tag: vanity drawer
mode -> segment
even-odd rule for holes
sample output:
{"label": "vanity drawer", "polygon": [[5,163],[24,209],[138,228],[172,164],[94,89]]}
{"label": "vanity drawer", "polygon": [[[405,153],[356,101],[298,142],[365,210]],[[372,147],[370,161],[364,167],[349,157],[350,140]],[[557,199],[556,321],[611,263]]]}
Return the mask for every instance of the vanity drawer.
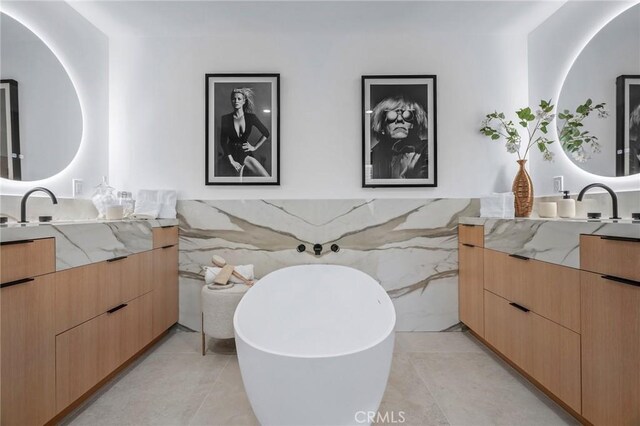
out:
{"label": "vanity drawer", "polygon": [[496,294],[519,304],[544,317],[576,332],[580,333],[580,279],[579,270],[553,264],[515,256],[492,250],[484,249],[484,288]]}
{"label": "vanity drawer", "polygon": [[623,238],[603,236],[587,235],[580,235],[580,261],[581,269],[606,275],[610,275],[631,280],[640,281],[640,238]]}
{"label": "vanity drawer", "polygon": [[580,337],[578,334],[530,311],[526,312],[505,299],[485,290],[485,338],[490,344],[578,413],[581,411]]}
{"label": "vanity drawer", "polygon": [[178,244],[178,226],[170,226],[168,227],[157,227],[152,229],[153,235],[153,248],[160,248],[166,246]]}
{"label": "vanity drawer", "polygon": [[12,242],[3,242],[0,246],[0,275],[2,284],[7,283],[26,278],[29,278],[54,272],[56,267],[55,246],[55,238],[45,238]]}
{"label": "vanity drawer", "polygon": [[61,333],[86,321],[91,319],[120,304],[131,300],[151,290],[153,278],[153,261],[152,252],[148,251],[118,259],[111,262],[102,262],[61,271],[55,274],[56,286],[55,300],[56,310],[56,335]]}
{"label": "vanity drawer", "polygon": [[59,413],[93,387],[152,340],[151,331],[151,293],[148,293],[84,323],[61,334],[56,337],[56,408]]}
{"label": "vanity drawer", "polygon": [[484,247],[484,226],[478,225],[459,224],[458,231],[459,243],[472,245],[478,247]]}

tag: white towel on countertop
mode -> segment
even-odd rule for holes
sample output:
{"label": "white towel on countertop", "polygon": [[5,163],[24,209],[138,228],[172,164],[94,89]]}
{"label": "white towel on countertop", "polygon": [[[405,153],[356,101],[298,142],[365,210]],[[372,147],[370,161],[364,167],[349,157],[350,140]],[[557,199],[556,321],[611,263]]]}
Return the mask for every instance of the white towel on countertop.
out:
{"label": "white towel on countertop", "polygon": [[515,212],[514,195],[511,191],[507,193],[495,193],[489,196],[483,197],[480,200],[481,204],[480,213],[480,217],[499,218],[514,218]]}
{"label": "white towel on countertop", "polygon": [[177,192],[173,190],[160,190],[158,192],[157,201],[160,205],[160,209],[158,217],[165,219],[176,219],[176,214]]}
{"label": "white towel on countertop", "polygon": [[[238,265],[234,267],[234,270],[249,280],[254,280],[254,267],[253,263],[248,265]],[[203,268],[205,271],[205,282],[208,284],[212,284],[214,280],[217,275],[221,270],[221,268],[213,266],[204,266]],[[240,284],[244,282],[238,278],[233,275],[232,274],[228,282]]]}
{"label": "white towel on countertop", "polygon": [[137,195],[134,214],[134,218],[141,219],[154,219],[159,218],[168,219],[172,219],[176,218],[176,209],[177,195],[176,191],[170,190],[139,190]]}

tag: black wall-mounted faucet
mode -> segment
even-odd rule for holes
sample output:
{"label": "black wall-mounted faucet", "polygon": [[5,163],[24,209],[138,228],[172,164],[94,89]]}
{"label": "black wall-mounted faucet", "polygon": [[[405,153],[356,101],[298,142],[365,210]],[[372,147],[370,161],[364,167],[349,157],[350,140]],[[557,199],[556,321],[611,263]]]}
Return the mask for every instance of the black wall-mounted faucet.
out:
{"label": "black wall-mounted faucet", "polygon": [[320,256],[322,252],[323,247],[321,244],[317,243],[315,245],[314,243],[313,249],[316,256]]}
{"label": "black wall-mounted faucet", "polygon": [[58,202],[56,197],[53,192],[46,188],[42,187],[36,187],[26,192],[22,198],[21,203],[21,216],[20,223],[27,223],[26,216],[26,203],[30,195],[35,192],[40,191],[44,192],[49,195],[51,199],[53,204],[57,204]]}
{"label": "black wall-mounted faucet", "polygon": [[582,201],[584,194],[590,189],[596,187],[602,188],[606,190],[610,195],[612,199],[612,203],[613,215],[610,219],[621,219],[618,216],[618,203],[617,196],[613,190],[607,186],[601,183],[594,183],[589,185],[588,185],[581,190],[577,198],[577,201]]}

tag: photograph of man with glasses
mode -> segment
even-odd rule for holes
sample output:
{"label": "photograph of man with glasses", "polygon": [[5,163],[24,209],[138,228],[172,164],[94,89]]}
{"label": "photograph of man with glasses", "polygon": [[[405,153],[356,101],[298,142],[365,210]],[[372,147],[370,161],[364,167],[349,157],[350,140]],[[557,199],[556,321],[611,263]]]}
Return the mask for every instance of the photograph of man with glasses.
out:
{"label": "photograph of man with glasses", "polygon": [[435,92],[435,76],[433,82],[424,83],[421,78],[415,83],[398,84],[397,79],[393,79],[389,84],[378,84],[371,82],[364,88],[369,92],[364,94],[365,102],[365,165],[364,186],[435,186],[435,164],[429,164],[435,161],[435,129],[429,126],[435,127],[435,99],[430,99]]}

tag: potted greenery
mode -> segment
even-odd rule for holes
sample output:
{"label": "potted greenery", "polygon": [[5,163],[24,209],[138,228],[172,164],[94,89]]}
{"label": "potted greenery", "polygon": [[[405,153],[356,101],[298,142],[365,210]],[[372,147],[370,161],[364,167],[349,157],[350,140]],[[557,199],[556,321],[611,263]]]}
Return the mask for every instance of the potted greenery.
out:
{"label": "potted greenery", "polygon": [[[504,113],[496,111],[487,115],[480,128],[480,132],[493,140],[505,139],[505,146],[508,152],[517,154],[519,167],[512,186],[515,199],[515,217],[529,217],[532,211],[534,195],[532,181],[525,167],[530,150],[535,147],[540,151],[545,161],[553,161],[554,153],[548,148],[554,141],[547,136],[550,123],[555,119],[554,106],[550,101],[541,100],[535,114],[529,106],[515,111],[518,118],[517,124],[527,130],[528,136],[524,144],[521,137],[516,124],[512,121],[507,119]],[[585,103],[579,106],[574,115],[567,110],[559,114],[558,118],[563,121],[562,126],[557,129],[559,137],[564,149],[573,154],[575,158],[586,158],[585,152],[585,146],[589,146],[592,152],[599,152],[599,146],[597,138],[584,129],[582,121],[593,111],[597,111],[600,117],[606,116],[605,103],[595,104],[589,98]]]}

